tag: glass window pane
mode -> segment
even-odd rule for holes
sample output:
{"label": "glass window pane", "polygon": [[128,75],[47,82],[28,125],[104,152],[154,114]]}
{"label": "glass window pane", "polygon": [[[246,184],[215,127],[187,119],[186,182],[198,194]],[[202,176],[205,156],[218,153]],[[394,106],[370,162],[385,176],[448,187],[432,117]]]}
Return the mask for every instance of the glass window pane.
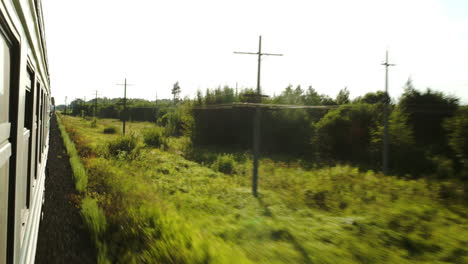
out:
{"label": "glass window pane", "polygon": [[0,33],[0,123],[8,122],[9,106],[9,90],[10,68],[10,50],[8,44],[4,38]]}

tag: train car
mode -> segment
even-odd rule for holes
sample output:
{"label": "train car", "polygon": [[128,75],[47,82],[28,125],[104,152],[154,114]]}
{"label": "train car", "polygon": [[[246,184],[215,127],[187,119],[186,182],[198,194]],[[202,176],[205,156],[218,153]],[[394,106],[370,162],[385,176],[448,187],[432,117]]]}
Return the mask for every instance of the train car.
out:
{"label": "train car", "polygon": [[0,264],[7,263],[34,263],[38,232],[44,193],[44,186],[48,148],[49,125],[51,96],[47,55],[42,12],[40,0],[0,0]]}

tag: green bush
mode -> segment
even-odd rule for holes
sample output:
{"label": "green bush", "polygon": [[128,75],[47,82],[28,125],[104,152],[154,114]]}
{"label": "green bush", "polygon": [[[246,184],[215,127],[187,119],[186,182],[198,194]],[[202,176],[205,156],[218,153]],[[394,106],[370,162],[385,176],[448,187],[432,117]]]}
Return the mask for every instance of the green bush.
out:
{"label": "green bush", "polygon": [[114,134],[118,131],[117,130],[114,126],[111,126],[104,128],[103,133],[106,134]]}
{"label": "green bush", "polygon": [[379,123],[379,109],[377,105],[357,104],[359,105],[343,106],[329,112],[318,122],[314,126],[314,135],[312,139],[314,149],[318,156],[323,160],[335,160],[345,162],[349,162],[361,164],[369,164],[372,160],[374,156],[369,151],[371,143],[373,132],[376,131]]}
{"label": "green bush", "polygon": [[136,136],[132,135],[125,135],[127,136],[122,136],[116,139],[109,142],[107,146],[107,150],[109,155],[113,156],[117,156],[123,153],[125,154],[129,154],[136,148],[137,144],[137,140]]}
{"label": "green bush", "polygon": [[462,165],[466,169],[468,169],[468,107],[464,107],[457,111],[456,115],[453,117],[445,120],[444,127],[447,133],[448,143],[451,149],[455,154],[458,160]]}
{"label": "green bush", "polygon": [[235,172],[235,163],[236,163],[233,155],[229,154],[225,154],[227,155],[222,155],[218,156],[216,160],[213,165],[213,168],[218,171],[227,174],[234,174]]}
{"label": "green bush", "polygon": [[96,128],[97,126],[97,118],[94,117],[91,122],[90,125],[92,128]]}
{"label": "green bush", "polygon": [[167,140],[165,136],[164,137],[164,132],[162,128],[158,127],[153,127],[155,128],[148,129],[144,131],[143,132],[143,137],[144,143],[150,146],[157,147],[166,147],[167,145]]}

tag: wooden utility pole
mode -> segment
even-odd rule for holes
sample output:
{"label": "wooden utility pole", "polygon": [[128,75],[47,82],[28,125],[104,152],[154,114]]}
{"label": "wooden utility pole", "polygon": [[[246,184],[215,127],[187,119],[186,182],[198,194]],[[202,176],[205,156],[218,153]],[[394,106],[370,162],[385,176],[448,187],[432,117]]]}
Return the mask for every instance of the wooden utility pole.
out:
{"label": "wooden utility pole", "polygon": [[97,114],[97,106],[98,106],[97,102],[98,98],[97,100],[98,91],[96,89],[95,94],[95,98],[94,113],[94,118],[96,118]]}
{"label": "wooden utility pole", "polygon": [[[252,188],[252,192],[255,197],[259,196],[258,195],[258,170],[260,151],[260,137],[261,127],[260,123],[261,117],[261,111],[260,106],[256,106],[255,111],[253,127],[254,127],[253,132],[253,169]],[[257,92],[255,96],[258,100],[258,103],[261,103],[261,96],[262,98],[260,82],[261,64],[261,56],[283,56],[280,54],[262,53],[262,38],[263,37],[259,36],[259,45],[258,52],[254,53],[250,52],[234,52],[235,54],[239,54],[258,55],[257,85]]]}
{"label": "wooden utility pole", "polygon": [[123,102],[124,106],[123,115],[123,135],[125,135],[126,121],[127,116],[126,99],[126,92],[127,86],[132,86],[132,84],[127,84],[126,78],[125,77],[124,84],[116,84],[119,85],[123,85],[124,87],[124,97]]}
{"label": "wooden utility pole", "polygon": [[389,135],[388,131],[389,115],[389,104],[390,98],[388,92],[388,68],[391,66],[395,66],[395,64],[390,64],[388,61],[388,49],[386,52],[386,57],[385,62],[381,64],[386,67],[385,68],[385,96],[384,101],[385,99],[384,106],[384,125],[383,146],[383,172],[386,176],[388,174],[389,164]]}
{"label": "wooden utility pole", "polygon": [[67,108],[67,96],[65,96],[65,104],[64,113],[66,116]]}

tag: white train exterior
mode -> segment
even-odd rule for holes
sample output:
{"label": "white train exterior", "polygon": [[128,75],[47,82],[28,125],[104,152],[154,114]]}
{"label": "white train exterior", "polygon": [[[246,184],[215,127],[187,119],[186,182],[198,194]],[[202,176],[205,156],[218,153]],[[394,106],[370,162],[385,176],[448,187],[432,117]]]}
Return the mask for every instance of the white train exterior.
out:
{"label": "white train exterior", "polygon": [[51,99],[47,58],[41,4],[41,0],[0,0],[0,264],[7,263],[34,263],[44,190],[44,185],[48,147],[49,123]]}

